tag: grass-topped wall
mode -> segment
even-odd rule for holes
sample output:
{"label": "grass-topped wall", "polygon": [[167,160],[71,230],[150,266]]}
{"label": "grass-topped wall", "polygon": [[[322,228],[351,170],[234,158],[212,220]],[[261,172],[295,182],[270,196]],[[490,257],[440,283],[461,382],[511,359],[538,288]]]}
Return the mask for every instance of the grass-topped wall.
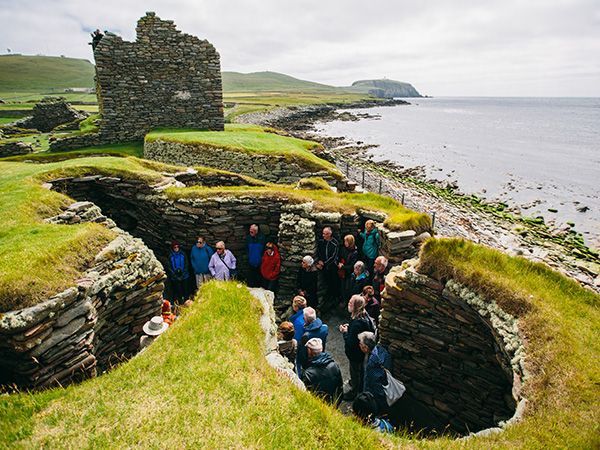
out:
{"label": "grass-topped wall", "polygon": [[[43,182],[62,178],[77,179],[76,184],[83,178],[94,182],[102,178],[107,185],[105,192],[115,191],[114,178],[118,178],[122,191],[132,196],[127,206],[142,208],[147,205],[147,200],[135,197],[136,189],[148,189],[147,196],[157,195],[152,186],[164,188],[162,183],[169,180],[174,184],[176,172],[185,172],[185,168],[179,168],[132,157],[76,157],[65,161],[36,164],[17,162],[0,162],[0,222],[3,235],[0,244],[0,305],[4,311],[36,303],[71,285],[72,281],[80,276],[91,258],[114,236],[111,231],[97,224],[85,224],[72,226],[45,224],[43,219],[60,213],[72,200],[63,195],[49,191],[41,186]],[[180,204],[192,201],[210,203],[207,199],[231,198],[231,205],[248,203],[248,199],[265,203],[264,222],[271,212],[266,205],[300,204],[312,202],[316,211],[329,211],[340,215],[353,214],[360,210],[377,210],[388,215],[385,224],[389,230],[403,230],[412,229],[418,231],[429,229],[431,223],[429,216],[408,210],[393,200],[372,194],[338,194],[322,190],[298,190],[291,187],[262,183],[262,186],[205,187],[171,188],[156,198]],[[154,231],[156,249],[167,248],[171,238],[192,239],[199,230],[194,224],[201,225],[201,221],[193,222],[187,225],[180,225],[180,236],[165,224],[164,233]],[[199,169],[192,184],[202,183],[204,179],[214,184],[216,178],[228,178],[227,173],[208,169]],[[233,241],[244,242],[246,223],[236,225],[234,236],[222,235]],[[119,223],[119,216],[127,214],[127,208],[112,210],[110,216]],[[240,180],[238,175],[235,182],[254,183],[251,179]],[[165,215],[159,215],[160,220],[146,224],[162,223]],[[112,207],[121,205],[115,200]],[[84,156],[74,151],[73,156]],[[235,209],[227,212],[235,215]],[[58,156],[53,153],[51,160]],[[25,261],[27,270],[23,269]]]}
{"label": "grass-topped wall", "polygon": [[284,184],[296,182],[302,178],[318,176],[326,179],[329,184],[341,190],[347,190],[347,185],[343,182],[344,177],[334,165],[318,157],[312,152],[322,150],[322,146],[315,142],[303,140],[277,134],[276,130],[250,125],[239,125],[231,124],[226,126],[224,132],[188,130],[159,130],[151,132],[146,136],[144,146],[144,157],[172,164],[193,166],[199,165],[228,170],[247,175],[266,181]]}

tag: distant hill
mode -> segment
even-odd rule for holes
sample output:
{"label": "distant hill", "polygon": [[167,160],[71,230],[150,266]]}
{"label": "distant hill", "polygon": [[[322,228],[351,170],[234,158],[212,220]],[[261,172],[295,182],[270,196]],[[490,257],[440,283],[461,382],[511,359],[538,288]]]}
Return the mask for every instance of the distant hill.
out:
{"label": "distant hill", "polygon": [[336,91],[340,88],[318,83],[302,80],[283,74],[271,71],[248,73],[230,72],[222,72],[223,86],[224,92],[265,91],[313,91],[311,92]]}
{"label": "distant hill", "polygon": [[373,80],[363,80],[355,81],[349,89],[355,92],[367,93],[380,98],[409,97],[422,97],[419,93],[412,85],[408,83],[385,79],[375,79]]}
{"label": "distant hill", "polygon": [[[94,66],[89,60],[64,57],[9,55],[0,55],[0,91],[31,92],[46,92],[54,89],[77,88],[94,88]],[[283,74],[269,71],[249,73],[231,72],[223,71],[222,75],[224,92],[316,92],[337,93],[350,92],[373,95],[379,97],[421,97],[411,84],[390,80],[360,80],[347,87],[337,87],[299,79]]]}
{"label": "distant hill", "polygon": [[85,88],[94,88],[94,66],[89,60],[63,57],[7,55],[0,55],[0,91],[42,92],[52,89],[61,89],[74,87]]}

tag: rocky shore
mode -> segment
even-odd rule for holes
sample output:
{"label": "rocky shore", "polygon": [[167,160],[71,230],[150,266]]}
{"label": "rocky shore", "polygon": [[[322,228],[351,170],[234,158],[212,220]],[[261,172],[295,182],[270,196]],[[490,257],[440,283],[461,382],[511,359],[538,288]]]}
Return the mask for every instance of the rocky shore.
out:
{"label": "rocky shore", "polygon": [[453,183],[442,185],[426,179],[423,168],[405,168],[390,162],[375,163],[366,156],[366,150],[373,146],[363,142],[349,143],[345,138],[318,135],[314,126],[319,122],[334,120],[359,120],[352,112],[339,112],[340,107],[344,110],[374,106],[396,106],[408,103],[394,100],[386,102],[361,102],[351,105],[332,104],[277,108],[269,111],[246,114],[237,118],[237,122],[258,124],[282,129],[294,136],[320,142],[327,150],[323,156],[332,161],[352,180],[367,190],[383,193],[402,201],[409,208],[435,215],[435,231],[438,236],[462,237],[514,255],[519,255],[531,260],[544,263],[588,288],[600,293],[600,261],[597,250],[588,248],[577,233],[568,226],[557,226],[550,222],[546,224],[540,218],[530,219],[508,210],[508,205],[501,203],[491,204],[480,198],[462,194]]}

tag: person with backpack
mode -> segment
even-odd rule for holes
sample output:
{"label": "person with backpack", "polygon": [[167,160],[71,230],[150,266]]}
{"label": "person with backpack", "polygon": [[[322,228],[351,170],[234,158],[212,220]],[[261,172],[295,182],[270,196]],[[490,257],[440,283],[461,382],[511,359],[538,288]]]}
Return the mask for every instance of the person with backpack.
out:
{"label": "person with backpack", "polygon": [[191,264],[195,274],[196,285],[198,289],[205,282],[210,280],[211,276],[209,268],[209,263],[214,251],[205,241],[204,237],[198,235],[196,245],[193,246],[190,253]]}

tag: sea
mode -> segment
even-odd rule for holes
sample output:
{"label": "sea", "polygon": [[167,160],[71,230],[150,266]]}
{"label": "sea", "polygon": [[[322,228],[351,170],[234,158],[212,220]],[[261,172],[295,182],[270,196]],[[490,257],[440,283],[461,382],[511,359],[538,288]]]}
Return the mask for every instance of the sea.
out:
{"label": "sea", "polygon": [[378,145],[368,151],[375,161],[391,160],[405,167],[424,166],[428,178],[457,183],[461,192],[478,195],[489,200],[500,201],[520,208],[523,215],[531,217],[542,216],[558,225],[572,222],[589,245],[600,248],[600,98],[545,98],[439,97],[403,99],[411,104],[392,107],[380,107],[349,111],[368,115],[356,122],[337,120],[319,124],[316,132],[328,136],[343,136],[350,142]]}

